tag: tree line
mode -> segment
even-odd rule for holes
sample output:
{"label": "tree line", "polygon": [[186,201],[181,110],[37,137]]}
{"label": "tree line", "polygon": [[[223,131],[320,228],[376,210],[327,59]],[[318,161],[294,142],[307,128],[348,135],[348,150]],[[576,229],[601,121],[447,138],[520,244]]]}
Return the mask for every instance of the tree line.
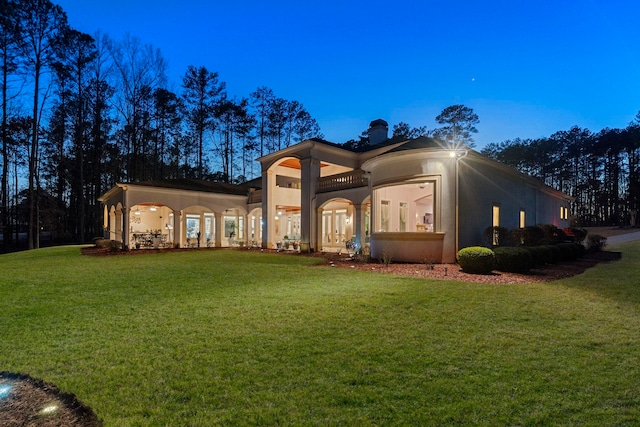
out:
{"label": "tree line", "polygon": [[106,34],[85,34],[70,27],[64,9],[48,0],[0,0],[0,69],[2,86],[0,216],[2,247],[5,251],[19,246],[21,235],[27,234],[26,248],[40,247],[41,230],[45,230],[59,242],[83,242],[102,233],[102,211],[96,198],[119,182],[190,178],[239,183],[258,175],[255,158],[309,138],[322,136],[317,122],[300,102],[279,97],[269,88],[261,87],[244,97],[230,96],[219,74],[202,66],[188,66],[176,92],[167,77],[167,64],[160,50],[129,34],[118,40]]}

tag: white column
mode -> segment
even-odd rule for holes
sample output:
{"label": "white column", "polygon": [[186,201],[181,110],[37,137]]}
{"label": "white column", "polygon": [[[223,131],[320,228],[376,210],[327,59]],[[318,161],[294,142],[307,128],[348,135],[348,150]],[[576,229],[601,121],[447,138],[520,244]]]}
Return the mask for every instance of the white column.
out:
{"label": "white column", "polygon": [[301,168],[301,252],[311,252],[318,249],[317,234],[318,227],[317,212],[315,204],[315,198],[319,177],[320,179],[320,163],[319,159],[308,158],[300,160]]}
{"label": "white column", "polygon": [[224,212],[214,212],[215,243],[214,244],[215,247],[222,247],[222,240],[224,232],[223,226],[224,224]]}
{"label": "white column", "polygon": [[173,230],[174,238],[173,242],[174,246],[178,248],[183,247],[182,240],[182,212],[179,210],[173,210],[174,218]]}
{"label": "white column", "polygon": [[262,248],[274,248],[276,239],[275,232],[275,224],[274,224],[276,212],[275,189],[276,191],[276,176],[275,172],[271,170],[267,170],[262,172],[262,217],[263,221],[262,240]]}
{"label": "white column", "polygon": [[364,240],[365,232],[364,228],[365,222],[365,206],[358,204],[354,204],[354,224],[353,224],[355,235],[355,239],[356,249],[360,249],[364,247]]}
{"label": "white column", "polygon": [[131,209],[125,206],[122,210],[121,224],[122,240],[123,248],[129,249],[130,239],[130,219]]}

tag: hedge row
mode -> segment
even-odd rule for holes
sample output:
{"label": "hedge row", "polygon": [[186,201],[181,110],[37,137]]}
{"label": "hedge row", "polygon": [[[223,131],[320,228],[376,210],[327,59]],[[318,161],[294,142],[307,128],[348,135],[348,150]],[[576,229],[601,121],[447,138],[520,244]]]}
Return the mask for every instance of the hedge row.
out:
{"label": "hedge row", "polygon": [[557,244],[563,242],[573,242],[582,243],[587,236],[587,231],[582,228],[576,228],[560,229],[553,225],[544,224],[534,226],[530,226],[510,230],[503,227],[488,227],[484,232],[484,237],[485,243],[489,246],[536,246],[553,244]]}
{"label": "hedge row", "polygon": [[495,269],[505,272],[526,273],[535,267],[547,264],[555,264],[562,261],[573,261],[583,256],[585,249],[582,244],[573,242],[566,242],[553,245],[545,245],[528,247],[524,246],[518,247],[497,247],[492,250],[488,248],[480,246],[464,248],[458,252],[458,262],[464,272],[477,274],[486,274]]}

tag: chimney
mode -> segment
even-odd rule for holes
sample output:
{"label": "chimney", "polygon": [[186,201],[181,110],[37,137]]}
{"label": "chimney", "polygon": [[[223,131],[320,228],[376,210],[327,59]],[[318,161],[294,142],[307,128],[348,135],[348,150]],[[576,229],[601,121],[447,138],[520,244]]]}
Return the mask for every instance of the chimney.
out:
{"label": "chimney", "polygon": [[385,120],[381,119],[377,119],[370,122],[368,131],[369,145],[374,145],[386,141],[388,138],[388,124]]}

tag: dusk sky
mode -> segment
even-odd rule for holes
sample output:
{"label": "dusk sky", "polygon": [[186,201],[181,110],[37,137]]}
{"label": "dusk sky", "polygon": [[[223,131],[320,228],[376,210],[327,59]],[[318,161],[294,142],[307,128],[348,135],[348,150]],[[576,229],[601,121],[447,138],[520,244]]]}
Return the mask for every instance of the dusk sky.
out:
{"label": "dusk sky", "polygon": [[71,27],[93,35],[98,30],[120,40],[126,32],[161,50],[169,65],[170,88],[179,92],[181,79],[188,65],[201,66],[219,73],[231,97],[246,97],[259,86],[270,87],[278,97],[301,102],[318,122],[326,139],[338,143],[357,138],[373,119],[384,118],[391,126],[403,120],[412,126],[436,127],[435,117],[446,107],[458,103],[474,109],[480,119],[475,148],[508,139],[544,137],[576,125],[593,130],[626,127],[640,109],[640,4],[637,0],[529,1],[341,1],[157,0],[53,0],[67,12]]}

